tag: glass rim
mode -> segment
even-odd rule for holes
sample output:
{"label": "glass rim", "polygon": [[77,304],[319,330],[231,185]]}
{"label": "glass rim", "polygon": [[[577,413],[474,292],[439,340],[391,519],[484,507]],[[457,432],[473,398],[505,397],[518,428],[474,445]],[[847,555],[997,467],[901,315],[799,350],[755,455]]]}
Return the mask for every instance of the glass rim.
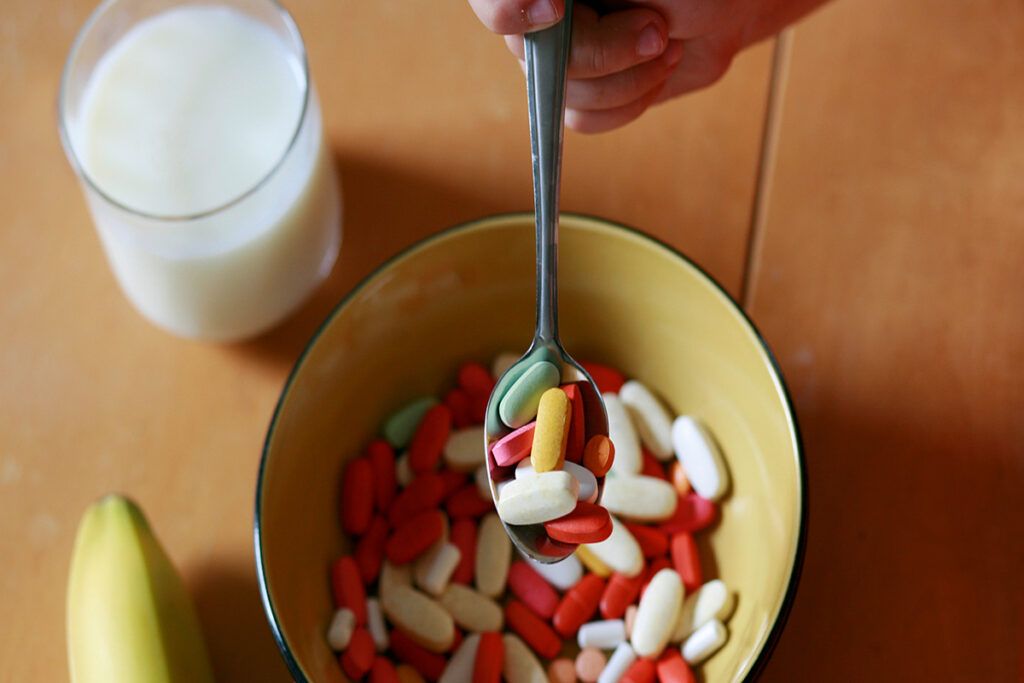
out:
{"label": "glass rim", "polygon": [[[89,190],[97,194],[103,201],[119,210],[137,217],[164,223],[181,223],[194,221],[218,214],[239,204],[265,186],[282,166],[298,142],[307,116],[311,94],[311,84],[307,50],[301,32],[289,11],[277,0],[255,0],[273,7],[288,31],[296,39],[303,79],[301,96],[302,102],[294,129],[285,148],[270,168],[252,185],[233,197],[208,209],[186,214],[167,214],[150,212],[129,205],[115,198],[101,187],[88,172],[75,149],[69,129],[66,112],[70,73],[86,38],[101,19],[103,14],[113,5],[131,0],[104,0],[92,11],[76,35],[63,66],[59,85],[57,105],[58,130],[64,152],[72,168]],[[221,4],[214,0],[210,0],[207,4],[214,6]],[[193,4],[181,1],[180,5]]]}

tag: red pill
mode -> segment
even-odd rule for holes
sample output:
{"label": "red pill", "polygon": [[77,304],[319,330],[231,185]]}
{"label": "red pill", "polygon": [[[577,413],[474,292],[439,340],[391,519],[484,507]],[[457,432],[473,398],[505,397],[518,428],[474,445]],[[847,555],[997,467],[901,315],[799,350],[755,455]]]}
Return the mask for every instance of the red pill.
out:
{"label": "red pill", "polygon": [[668,551],[668,537],[666,533],[655,527],[626,522],[625,526],[633,535],[637,541],[645,558],[650,559],[664,556]]}
{"label": "red pill", "polygon": [[376,580],[382,565],[384,553],[384,549],[388,534],[388,526],[384,518],[378,515],[373,518],[367,531],[357,542],[353,555],[359,570],[360,577],[365,584],[369,584]]}
{"label": "red pill", "polygon": [[457,380],[460,387],[471,396],[480,396],[489,397],[495,385],[495,381],[488,370],[484,366],[479,363],[473,362],[467,362],[461,366],[458,372]]}
{"label": "red pill", "polygon": [[658,659],[656,667],[658,680],[662,683],[696,683],[695,675],[682,657],[679,648],[669,648],[666,649],[662,656]]}
{"label": "red pill", "polygon": [[642,447],[641,451],[642,455],[642,467],[641,474],[647,476],[653,477],[667,481],[668,480],[663,466],[647,448]]}
{"label": "red pill", "polygon": [[598,478],[605,476],[610,469],[614,461],[614,445],[610,438],[603,434],[597,434],[590,438],[585,446],[583,464]]}
{"label": "red pill", "polygon": [[434,653],[424,648],[399,629],[395,629],[390,632],[389,645],[390,649],[397,658],[416,669],[427,681],[436,681],[442,674],[447,664],[447,660],[444,656]]}
{"label": "red pill", "polygon": [[397,492],[395,460],[394,450],[386,440],[376,439],[367,446],[367,456],[371,464],[373,479],[373,487],[374,499],[377,509],[381,512],[386,512],[390,506]]}
{"label": "red pill", "polygon": [[506,604],[505,614],[506,626],[518,634],[539,656],[548,659],[555,657],[561,649],[562,641],[558,634],[544,621],[535,615],[530,609],[520,602],[513,599]]}
{"label": "red pill", "polygon": [[484,422],[489,398],[487,395],[482,395],[478,396],[470,396],[470,416],[472,424],[481,424]]}
{"label": "red pill", "polygon": [[617,619],[623,617],[628,606],[637,601],[643,581],[643,574],[633,577],[628,577],[615,572],[610,578],[601,597],[600,604],[600,610],[604,619]]}
{"label": "red pill", "polygon": [[365,458],[358,458],[350,461],[345,469],[342,487],[341,502],[341,513],[342,527],[345,532],[351,534],[361,534],[366,532],[373,514],[374,497],[372,468],[369,460]]}
{"label": "red pill", "polygon": [[503,437],[491,446],[491,452],[496,465],[504,467],[514,465],[530,455],[536,423],[531,422]]}
{"label": "red pill", "polygon": [[425,413],[408,447],[409,463],[413,471],[417,473],[424,473],[433,471],[439,462],[451,430],[452,415],[450,410],[444,403],[432,407]]}
{"label": "red pill", "polygon": [[340,661],[343,670],[348,677],[354,681],[360,679],[368,673],[373,665],[375,657],[375,645],[367,629],[360,626],[353,631],[348,647],[341,656]]}
{"label": "red pill", "polygon": [[431,472],[416,477],[394,500],[388,512],[388,518],[391,525],[396,526],[421,512],[436,509],[443,499],[445,483],[438,474]]}
{"label": "red pill", "polygon": [[577,544],[569,544],[554,540],[545,534],[537,536],[534,543],[534,547],[540,555],[556,558],[562,558],[566,557],[574,552],[578,546]]}
{"label": "red pill", "polygon": [[687,593],[695,590],[702,585],[702,573],[698,551],[693,535],[688,533],[674,534],[671,540],[671,555],[673,564],[681,579]]}
{"label": "red pill", "polygon": [[441,538],[444,532],[445,521],[443,513],[435,510],[420,513],[398,526],[387,541],[385,547],[385,554],[390,561],[396,564],[402,564],[410,562],[426,552],[435,542]]}
{"label": "red pill", "polygon": [[500,683],[503,669],[505,652],[501,633],[495,632],[483,632],[480,636],[474,663],[472,683]]}
{"label": "red pill", "polygon": [[619,371],[605,365],[587,361],[583,361],[580,363],[597,385],[600,393],[618,393],[625,381],[625,376]]}
{"label": "red pill", "polygon": [[607,416],[602,398],[590,383],[579,383],[584,410],[585,443],[598,434],[608,435]]}
{"label": "red pill", "polygon": [[578,501],[572,512],[559,518],[544,523],[545,530],[552,539],[570,544],[595,543],[605,540],[611,535],[612,525],[610,516],[606,509],[602,506],[584,501]]}
{"label": "red pill", "polygon": [[554,615],[553,624],[556,630],[562,637],[569,638],[575,635],[580,626],[591,618],[597,610],[605,586],[603,580],[595,574],[587,574],[564,595]]}
{"label": "red pill", "polygon": [[381,656],[377,656],[374,660],[370,673],[369,679],[370,683],[399,683],[399,679],[395,668],[391,661],[385,657]]}
{"label": "red pill", "polygon": [[673,567],[672,563],[667,557],[660,557],[649,563],[645,570],[641,575],[643,577],[643,581],[640,594],[642,596],[646,589],[648,584],[655,574],[663,569]]}
{"label": "red pill", "polygon": [[365,588],[356,561],[350,556],[343,556],[336,561],[332,568],[332,586],[335,606],[339,608],[344,607],[350,609],[355,616],[357,625],[362,625],[366,623],[367,613]]}
{"label": "red pill", "polygon": [[717,515],[717,507],[715,503],[692,492],[686,495],[679,497],[675,512],[670,518],[662,523],[659,527],[666,533],[671,534],[687,532],[691,533],[703,530],[715,522]]}
{"label": "red pill", "polygon": [[442,484],[442,500],[446,499],[464,486],[467,480],[466,474],[450,470],[444,470],[438,473]]}
{"label": "red pill", "polygon": [[477,540],[477,527],[476,522],[470,519],[457,519],[452,522],[450,533],[450,542],[456,546],[460,552],[459,562],[451,576],[451,581],[455,583],[468,584],[472,582],[474,575]]}
{"label": "red pill", "polygon": [[656,668],[655,664],[652,660],[644,658],[638,658],[633,663],[626,671],[619,680],[619,683],[654,683],[656,679]]}
{"label": "red pill", "polygon": [[448,498],[445,504],[446,509],[450,517],[454,519],[469,517],[478,518],[494,509],[492,499],[482,497],[475,483],[465,485]]}
{"label": "red pill", "polygon": [[559,603],[559,596],[553,587],[525,562],[517,561],[510,566],[507,581],[510,591],[534,612],[538,616],[544,619],[551,619]]}
{"label": "red pill", "polygon": [[447,393],[444,398],[444,404],[448,407],[451,412],[452,418],[452,426],[457,429],[461,429],[472,425],[473,423],[471,416],[471,400],[468,394],[460,388],[454,388]]}
{"label": "red pill", "polygon": [[583,399],[581,393],[580,382],[561,386],[570,401],[570,409],[571,413],[569,427],[569,431],[566,441],[565,458],[571,462],[582,463],[586,437],[586,428]]}
{"label": "red pill", "polygon": [[452,644],[448,649],[449,652],[455,652],[463,642],[465,636],[461,630],[455,627]]}

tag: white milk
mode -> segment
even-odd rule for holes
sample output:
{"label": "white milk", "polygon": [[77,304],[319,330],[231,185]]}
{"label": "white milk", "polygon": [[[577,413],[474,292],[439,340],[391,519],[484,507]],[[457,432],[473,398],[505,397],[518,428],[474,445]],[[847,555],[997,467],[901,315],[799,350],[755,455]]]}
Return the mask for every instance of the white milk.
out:
{"label": "white milk", "polygon": [[153,322],[179,335],[212,340],[231,340],[252,336],[275,324],[292,311],[331,270],[340,244],[340,202],[331,160],[323,144],[319,106],[311,86],[308,104],[303,113],[303,94],[307,84],[302,63],[270,28],[236,10],[214,5],[184,5],[143,20],[123,35],[99,61],[84,91],[77,116],[68,124],[72,145],[86,175],[105,198],[92,191],[85,192],[112,268],[130,301]]}

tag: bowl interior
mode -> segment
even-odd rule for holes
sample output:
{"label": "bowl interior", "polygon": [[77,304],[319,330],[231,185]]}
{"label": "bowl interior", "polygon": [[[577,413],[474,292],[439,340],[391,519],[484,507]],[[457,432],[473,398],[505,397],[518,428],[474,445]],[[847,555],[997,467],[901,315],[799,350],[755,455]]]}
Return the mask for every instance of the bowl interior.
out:
{"label": "bowl interior", "polygon": [[[525,351],[532,337],[534,297],[533,217],[522,214],[492,218],[435,236],[389,262],[355,290],[324,325],[296,367],[283,394],[267,440],[257,496],[257,561],[264,598],[274,631],[296,678],[323,683],[345,680],[323,637],[332,612],[327,567],[350,546],[340,530],[337,511],[340,475],[345,459],[357,455],[378,430],[384,417],[410,399],[447,390],[461,361],[471,357],[487,363],[499,350]],[[796,428],[781,381],[755,330],[714,282],[673,251],[633,231],[591,218],[564,216],[560,236],[560,325],[565,346],[575,358],[607,362],[658,391],[674,413],[697,414],[707,422],[720,444],[733,479],[715,531],[701,534],[705,577],[721,577],[739,596],[726,647],[704,666],[706,681],[741,680],[754,666],[785,603],[800,550],[803,484]]]}

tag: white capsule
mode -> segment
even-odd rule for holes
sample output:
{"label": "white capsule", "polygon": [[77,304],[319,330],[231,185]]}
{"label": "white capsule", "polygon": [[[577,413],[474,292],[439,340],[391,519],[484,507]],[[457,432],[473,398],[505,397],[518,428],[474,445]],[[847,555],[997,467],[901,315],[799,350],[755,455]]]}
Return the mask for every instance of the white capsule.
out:
{"label": "white capsule", "polygon": [[367,627],[373,641],[378,652],[383,652],[389,648],[389,638],[381,607],[377,598],[367,598]]}
{"label": "white capsule", "polygon": [[725,626],[719,620],[711,620],[702,626],[686,639],[681,648],[682,657],[690,664],[695,665],[702,663],[724,645],[728,636]]}
{"label": "white capsule", "polygon": [[705,583],[684,600],[672,637],[670,642],[680,642],[706,623],[714,619],[724,623],[730,617],[735,606],[735,594],[729,591],[725,583],[718,578]]}
{"label": "white capsule", "polygon": [[642,553],[638,543],[632,534],[619,520],[611,516],[612,530],[608,538],[598,543],[585,544],[586,548],[603,563],[613,570],[630,577],[637,576],[642,570],[644,566]]}
{"label": "white capsule", "polygon": [[641,440],[656,458],[663,461],[671,459],[673,454],[671,434],[672,418],[664,406],[645,385],[635,380],[629,380],[621,387],[619,394],[621,401],[626,406]]}
{"label": "white capsule", "polygon": [[[579,485],[578,499],[587,502],[595,502],[598,491],[596,477],[589,469],[573,462],[565,461],[562,466],[562,470],[572,475],[577,481]],[[537,474],[536,473],[529,459],[523,459],[517,466],[515,472],[516,479]]]}
{"label": "white capsule", "polygon": [[602,395],[607,413],[609,436],[615,448],[615,455],[610,474],[639,474],[642,469],[642,460],[639,440],[630,417],[625,406],[617,394],[608,392]]}
{"label": "white capsule", "polygon": [[403,488],[409,485],[415,477],[415,475],[410,465],[408,453],[404,453],[396,459],[396,482]]}
{"label": "white capsule", "polygon": [[559,518],[571,512],[575,508],[579,492],[579,484],[572,475],[564,471],[549,471],[510,481],[501,489],[496,506],[501,519],[507,524],[520,525],[538,524]]}
{"label": "white capsule", "polygon": [[660,478],[643,475],[621,475],[607,478],[601,503],[608,511],[626,519],[645,522],[654,522],[668,520],[676,510],[679,498],[676,490],[672,484]]}
{"label": "white capsule", "polygon": [[611,619],[584,623],[579,629],[577,635],[579,648],[592,647],[603,650],[613,650],[626,640],[625,625],[623,619]]}
{"label": "white capsule", "polygon": [[640,601],[632,629],[631,642],[634,650],[639,656],[650,657],[658,657],[668,642],[678,618],[683,599],[684,588],[678,573],[672,569],[666,568],[656,573],[649,583]]}
{"label": "white capsule", "polygon": [[471,634],[466,636],[448,662],[446,667],[438,680],[438,683],[468,683],[472,681],[475,661],[480,639],[480,634]]}
{"label": "white capsule", "polygon": [[483,425],[451,431],[443,450],[443,458],[449,468],[461,472],[469,472],[484,463],[485,453],[485,438]]}
{"label": "white capsule", "polygon": [[335,612],[333,616],[327,632],[327,641],[332,650],[339,652],[344,651],[348,646],[355,628],[356,622],[354,613],[349,608],[340,608]]}
{"label": "white capsule", "polygon": [[693,488],[700,496],[716,502],[725,492],[729,483],[728,473],[717,445],[705,428],[692,416],[679,416],[674,422],[672,428],[672,439],[675,452]]}
{"label": "white capsule", "polygon": [[491,369],[492,375],[495,379],[499,379],[507,370],[519,360],[520,354],[509,352],[502,352],[494,358]]}
{"label": "white capsule", "polygon": [[448,542],[437,544],[426,553],[416,560],[414,570],[414,579],[417,585],[426,592],[434,596],[438,596],[443,592],[460,560],[461,554],[457,546]]}
{"label": "white capsule", "polygon": [[638,657],[628,642],[622,642],[615,650],[597,679],[597,683],[617,683]]}
{"label": "white capsule", "polygon": [[554,587],[561,591],[566,591],[575,585],[582,578],[583,568],[581,563],[574,553],[553,564],[541,563],[525,556],[532,568]]}

